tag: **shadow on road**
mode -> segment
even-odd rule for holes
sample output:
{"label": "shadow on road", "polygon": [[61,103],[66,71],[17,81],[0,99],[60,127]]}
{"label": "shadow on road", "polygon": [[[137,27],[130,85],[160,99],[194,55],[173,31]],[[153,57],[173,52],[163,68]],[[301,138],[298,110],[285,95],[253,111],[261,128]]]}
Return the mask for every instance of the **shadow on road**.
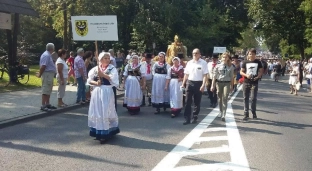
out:
{"label": "shadow on road", "polygon": [[99,158],[94,157],[80,153],[69,151],[57,151],[43,148],[26,145],[21,144],[17,144],[10,142],[4,143],[6,142],[0,142],[0,147],[4,148],[8,148],[17,150],[26,151],[33,153],[38,153],[46,155],[62,157],[78,159],[95,161],[98,162],[104,162],[108,163],[122,166],[135,168],[139,168],[140,166],[138,165],[128,164],[117,162],[110,160]]}

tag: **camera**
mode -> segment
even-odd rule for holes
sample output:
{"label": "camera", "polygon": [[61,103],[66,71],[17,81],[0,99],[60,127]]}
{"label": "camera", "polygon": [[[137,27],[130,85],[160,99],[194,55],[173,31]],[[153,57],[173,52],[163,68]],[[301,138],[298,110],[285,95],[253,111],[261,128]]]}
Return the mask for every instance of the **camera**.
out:
{"label": "camera", "polygon": [[251,81],[255,81],[256,76],[255,75],[251,75],[250,79]]}

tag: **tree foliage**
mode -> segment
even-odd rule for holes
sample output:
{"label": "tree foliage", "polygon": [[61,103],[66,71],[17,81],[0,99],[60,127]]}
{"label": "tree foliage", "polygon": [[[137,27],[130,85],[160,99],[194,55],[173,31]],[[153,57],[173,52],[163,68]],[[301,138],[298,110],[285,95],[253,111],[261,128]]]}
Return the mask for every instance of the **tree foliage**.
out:
{"label": "tree foliage", "polygon": [[298,50],[295,51],[300,54],[302,58],[305,56],[304,51],[308,46],[308,42],[306,36],[306,31],[307,27],[304,12],[299,8],[302,6],[303,0],[289,1],[291,0],[269,0],[271,1],[263,0],[249,0],[248,3],[249,11],[248,15],[252,18],[255,25],[255,29],[259,30],[263,35],[267,41],[271,50],[275,49],[274,45],[278,42],[282,41],[280,45],[284,45],[286,41],[289,46]]}
{"label": "tree foliage", "polygon": [[[72,41],[71,16],[82,15],[117,15],[118,22],[119,42],[99,42],[102,49],[106,50],[112,48],[125,51],[131,49],[135,49],[142,52],[147,51],[152,51],[152,45],[156,42],[156,50],[160,50],[165,51],[167,47],[173,40],[175,34],[178,34],[182,41],[187,46],[189,51],[196,47],[201,49],[204,53],[208,54],[212,53],[213,46],[225,46],[229,48],[240,45],[238,40],[242,39],[241,33],[245,30],[248,24],[247,9],[243,0],[159,0],[28,0],[32,7],[40,14],[40,18],[21,16],[20,32],[19,39],[19,46],[27,47],[28,51],[35,52],[42,52],[46,43],[51,42],[55,44],[57,48],[63,48],[74,50],[78,47],[83,47],[92,50],[94,43],[92,42]],[[0,50],[6,52],[5,30],[0,30],[1,46]]]}

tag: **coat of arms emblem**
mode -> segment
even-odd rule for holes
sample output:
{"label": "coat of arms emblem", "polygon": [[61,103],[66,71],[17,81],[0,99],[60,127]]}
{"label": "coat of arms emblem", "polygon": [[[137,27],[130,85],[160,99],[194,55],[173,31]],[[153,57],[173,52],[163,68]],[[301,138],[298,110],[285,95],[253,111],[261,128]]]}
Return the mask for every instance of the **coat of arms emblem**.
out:
{"label": "coat of arms emblem", "polygon": [[75,23],[75,28],[77,35],[82,36],[82,37],[87,35],[88,33],[88,24],[87,20],[76,20]]}

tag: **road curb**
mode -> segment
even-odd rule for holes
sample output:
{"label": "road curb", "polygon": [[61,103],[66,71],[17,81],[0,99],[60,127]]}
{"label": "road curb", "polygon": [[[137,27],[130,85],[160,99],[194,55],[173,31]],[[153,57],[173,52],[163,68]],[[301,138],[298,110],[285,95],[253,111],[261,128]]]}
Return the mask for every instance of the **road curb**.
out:
{"label": "road curb", "polygon": [[[13,118],[2,121],[0,121],[0,129],[1,129],[19,124],[24,123],[35,120],[55,115],[61,113],[77,109],[88,106],[88,104],[81,105],[79,104],[74,104],[65,108],[61,108],[48,112],[41,112],[29,114],[26,115]],[[117,95],[117,98],[120,98],[124,96],[124,94],[121,94]]]}

